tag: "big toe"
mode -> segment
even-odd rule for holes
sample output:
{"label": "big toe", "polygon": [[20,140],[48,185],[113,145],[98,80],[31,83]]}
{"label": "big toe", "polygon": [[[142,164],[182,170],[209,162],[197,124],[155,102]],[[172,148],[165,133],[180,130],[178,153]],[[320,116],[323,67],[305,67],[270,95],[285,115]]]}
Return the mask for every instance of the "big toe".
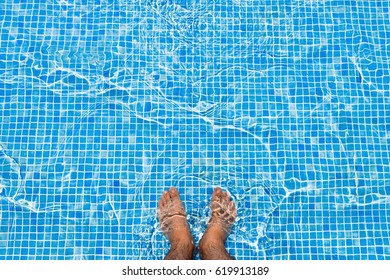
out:
{"label": "big toe", "polygon": [[179,194],[177,189],[173,187],[172,186],[169,190],[169,194],[171,199],[174,200],[178,198],[179,198]]}
{"label": "big toe", "polygon": [[212,201],[217,203],[220,204],[221,204],[224,199],[223,200],[224,194],[225,193],[221,190],[222,189],[218,187],[218,188],[215,189],[212,196]]}

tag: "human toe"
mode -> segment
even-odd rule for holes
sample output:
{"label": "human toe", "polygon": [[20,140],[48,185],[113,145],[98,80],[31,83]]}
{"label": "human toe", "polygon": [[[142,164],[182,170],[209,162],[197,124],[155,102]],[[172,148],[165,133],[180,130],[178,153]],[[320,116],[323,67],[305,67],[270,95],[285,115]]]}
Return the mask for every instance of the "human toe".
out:
{"label": "human toe", "polygon": [[169,194],[171,199],[175,199],[175,198],[179,197],[179,194],[177,189],[173,187],[172,186],[169,190]]}
{"label": "human toe", "polygon": [[165,206],[167,202],[166,196],[166,192],[165,190],[162,194],[158,204],[159,205],[159,209],[160,208]]}

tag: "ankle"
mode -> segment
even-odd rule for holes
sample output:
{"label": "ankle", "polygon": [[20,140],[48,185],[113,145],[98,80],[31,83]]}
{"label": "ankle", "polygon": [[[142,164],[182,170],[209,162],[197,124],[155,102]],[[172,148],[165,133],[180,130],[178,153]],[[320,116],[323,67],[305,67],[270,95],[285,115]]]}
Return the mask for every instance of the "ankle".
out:
{"label": "ankle", "polygon": [[212,238],[208,237],[203,237],[199,242],[199,246],[198,244],[199,249],[200,249],[212,246],[213,247],[224,247],[225,242],[221,239]]}
{"label": "ankle", "polygon": [[194,246],[194,242],[193,238],[189,233],[188,235],[188,231],[178,231],[171,233],[168,237],[168,239],[171,245],[171,246],[175,245],[186,245],[190,246],[190,245]]}
{"label": "ankle", "polygon": [[179,244],[180,245],[192,245],[194,244],[194,240],[192,236],[187,229],[185,230],[179,230],[172,232],[171,233],[168,237],[168,239],[171,245]]}
{"label": "ankle", "polygon": [[225,240],[226,242],[227,235],[225,231],[220,227],[216,224],[209,224],[209,225],[204,234],[202,238],[202,239],[215,241],[213,242],[216,243],[220,243],[224,244]]}

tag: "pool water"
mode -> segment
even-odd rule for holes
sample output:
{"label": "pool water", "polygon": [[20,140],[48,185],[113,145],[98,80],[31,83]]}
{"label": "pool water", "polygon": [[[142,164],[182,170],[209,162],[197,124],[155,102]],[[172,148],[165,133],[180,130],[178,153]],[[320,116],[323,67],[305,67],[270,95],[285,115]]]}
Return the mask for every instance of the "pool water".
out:
{"label": "pool water", "polygon": [[238,211],[238,219],[226,243],[229,253],[237,259],[390,259],[390,27],[389,1],[369,0],[187,0],[3,0],[0,4],[0,259],[162,259],[170,247],[160,230],[156,212],[157,203],[162,192],[173,185],[180,191],[195,242],[202,236],[210,213],[208,206],[213,189],[219,185],[233,197]]}

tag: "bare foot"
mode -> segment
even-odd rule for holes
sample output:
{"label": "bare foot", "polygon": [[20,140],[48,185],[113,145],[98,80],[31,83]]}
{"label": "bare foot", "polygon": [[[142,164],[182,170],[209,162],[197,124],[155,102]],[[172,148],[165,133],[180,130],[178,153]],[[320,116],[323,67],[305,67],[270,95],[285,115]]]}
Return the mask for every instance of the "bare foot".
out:
{"label": "bare foot", "polygon": [[171,249],[165,259],[192,259],[194,247],[193,242],[193,238],[191,235],[186,217],[186,214],[178,192],[176,188],[170,188],[169,191],[164,191],[160,199],[158,206],[158,218],[159,218],[162,231],[169,241],[171,245]]}
{"label": "bare foot", "polygon": [[208,223],[208,226],[202,238],[199,243],[199,251],[202,259],[215,260],[233,259],[226,251],[224,244],[228,235],[229,235],[237,214],[234,203],[226,192],[223,192],[219,187],[214,190],[210,206],[212,212],[211,217]]}

